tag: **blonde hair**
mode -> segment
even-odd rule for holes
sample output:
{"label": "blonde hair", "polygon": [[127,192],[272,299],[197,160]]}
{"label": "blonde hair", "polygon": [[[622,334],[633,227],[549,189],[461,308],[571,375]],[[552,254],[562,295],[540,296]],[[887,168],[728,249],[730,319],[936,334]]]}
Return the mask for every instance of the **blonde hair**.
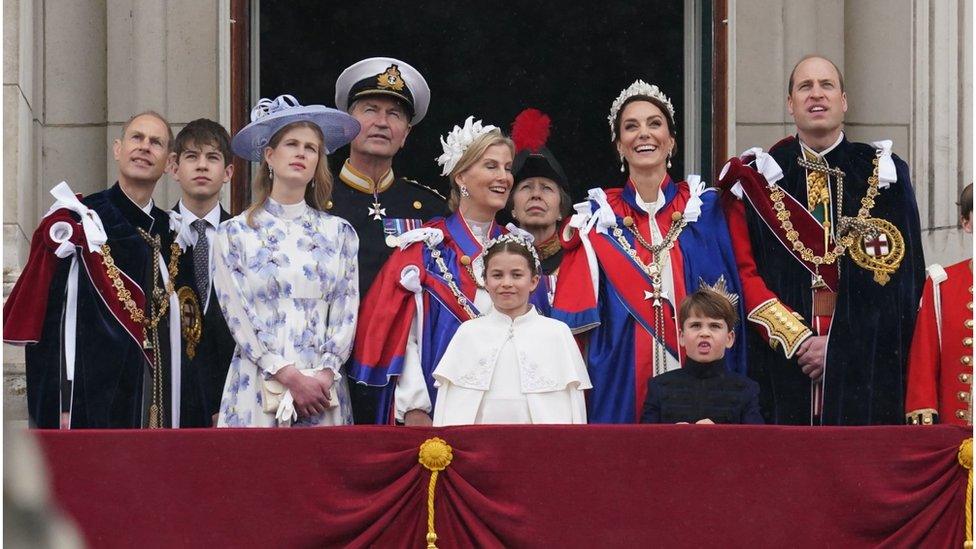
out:
{"label": "blonde hair", "polygon": [[456,211],[460,202],[460,191],[455,177],[477,163],[489,148],[496,145],[507,145],[514,159],[515,149],[513,141],[501,133],[500,129],[496,128],[476,138],[466,149],[449,175],[450,193],[448,204],[450,211]]}
{"label": "blonde hair", "polygon": [[[320,151],[318,161],[311,184],[306,185],[304,198],[306,203],[315,210],[325,211],[330,200],[333,187],[333,177],[328,167],[327,157],[324,146],[324,137],[321,129],[311,121],[297,121],[284,126],[273,135],[267,146],[273,148],[277,146],[288,131],[303,127],[312,129],[319,138]],[[246,217],[248,225],[255,227],[253,217],[264,206],[270,196],[273,186],[273,180],[270,175],[268,162],[263,157],[253,182],[253,198],[252,205],[248,208]]]}

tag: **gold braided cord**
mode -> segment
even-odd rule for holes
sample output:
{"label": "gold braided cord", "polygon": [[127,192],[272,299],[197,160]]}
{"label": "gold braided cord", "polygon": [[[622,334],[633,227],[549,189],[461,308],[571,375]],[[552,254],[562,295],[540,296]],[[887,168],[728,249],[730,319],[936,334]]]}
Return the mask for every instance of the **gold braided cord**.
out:
{"label": "gold braided cord", "polygon": [[427,526],[428,530],[426,535],[427,549],[437,549],[436,543],[437,539],[434,523],[434,518],[435,512],[434,507],[436,482],[439,472],[432,470],[428,486],[428,499],[427,503],[428,511],[428,522]]}
{"label": "gold braided cord", "polygon": [[[791,214],[783,202],[785,194],[781,187],[777,186],[770,194],[774,209],[783,231],[793,250],[799,253],[802,259],[815,265],[832,264],[845,253],[847,248],[854,242],[854,236],[849,233],[838,238],[833,250],[826,250],[823,256],[818,256],[799,239],[799,233],[795,230],[791,221]],[[878,194],[879,176],[879,161],[877,157],[873,161],[874,171],[868,179],[868,189],[861,201],[861,206],[855,220],[847,219],[854,228],[866,225],[871,211],[875,204],[875,199]],[[835,221],[840,228],[841,219],[839,215]],[[802,166],[807,167],[804,162],[799,162]],[[823,170],[831,170],[824,165]],[[838,196],[838,204],[842,200]]]}
{"label": "gold braided cord", "polygon": [[436,545],[437,537],[435,529],[435,510],[434,506],[436,483],[439,472],[447,468],[453,459],[453,449],[444,441],[436,436],[425,441],[420,447],[418,459],[421,465],[431,471],[431,475],[427,491],[428,497],[427,502],[428,516],[427,525],[428,529],[426,537],[427,549],[437,549]]}
{"label": "gold braided cord", "polygon": [[965,506],[965,542],[964,547],[969,548],[973,548],[973,536],[972,534],[973,522],[973,455],[972,450],[973,438],[968,438],[961,443],[957,456],[957,460],[961,466],[968,470],[967,492]]}

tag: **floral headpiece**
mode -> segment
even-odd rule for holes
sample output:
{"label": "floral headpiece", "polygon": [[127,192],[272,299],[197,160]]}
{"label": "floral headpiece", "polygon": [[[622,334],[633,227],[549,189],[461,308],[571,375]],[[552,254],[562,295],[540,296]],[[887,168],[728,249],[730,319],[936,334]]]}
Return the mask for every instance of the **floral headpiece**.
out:
{"label": "floral headpiece", "polygon": [[443,167],[441,175],[448,176],[454,168],[468,147],[479,137],[496,129],[493,125],[482,125],[481,120],[475,121],[473,116],[468,116],[463,127],[457,126],[444,137],[439,138],[444,152],[436,160],[437,164]]}
{"label": "floral headpiece", "polygon": [[612,104],[608,119],[611,132],[611,142],[615,141],[617,137],[616,135],[615,120],[618,112],[626,101],[633,96],[644,96],[651,97],[659,101],[665,105],[673,123],[675,114],[673,105],[665,94],[661,91],[657,85],[651,85],[639,79],[621,92]]}
{"label": "floral headpiece", "polygon": [[699,276],[699,290],[715,292],[728,300],[734,308],[738,306],[739,300],[739,295],[728,290],[726,280],[722,274],[713,286],[707,283]]}
{"label": "floral headpiece", "polygon": [[541,262],[539,257],[533,244],[533,236],[523,230],[513,230],[513,231],[503,234],[486,242],[484,246],[484,250],[488,250],[497,244],[505,242],[510,242],[526,248],[531,254],[533,258],[537,272],[541,272]]}

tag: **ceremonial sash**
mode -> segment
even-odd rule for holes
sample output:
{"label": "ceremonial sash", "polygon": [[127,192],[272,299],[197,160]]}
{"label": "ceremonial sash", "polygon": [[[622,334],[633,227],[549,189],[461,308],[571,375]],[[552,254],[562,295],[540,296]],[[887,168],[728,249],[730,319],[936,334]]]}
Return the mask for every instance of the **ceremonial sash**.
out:
{"label": "ceremonial sash", "polygon": [[814,276],[820,275],[831,291],[837,292],[839,275],[837,263],[817,265],[810,261],[804,260],[800,254],[790,243],[777,215],[772,195],[777,189],[783,193],[782,204],[789,213],[793,228],[798,234],[798,239],[817,256],[821,257],[826,253],[824,227],[810,212],[789,193],[776,184],[769,184],[762,174],[744,164],[737,157],[729,161],[729,171],[723,179],[730,177],[741,185],[744,197],[748,200],[757,214],[785,249]]}
{"label": "ceremonial sash", "polygon": [[[603,273],[620,297],[623,304],[638,323],[652,336],[658,339],[654,326],[653,308],[652,301],[645,299],[645,291],[652,287],[651,280],[648,276],[623,249],[611,234],[599,234],[591,240],[595,252],[599,258]],[[665,333],[659,337],[665,341],[665,349],[675,357],[679,356],[676,350],[676,338],[665,328]],[[667,299],[662,299],[665,318],[674,318],[674,305]]]}

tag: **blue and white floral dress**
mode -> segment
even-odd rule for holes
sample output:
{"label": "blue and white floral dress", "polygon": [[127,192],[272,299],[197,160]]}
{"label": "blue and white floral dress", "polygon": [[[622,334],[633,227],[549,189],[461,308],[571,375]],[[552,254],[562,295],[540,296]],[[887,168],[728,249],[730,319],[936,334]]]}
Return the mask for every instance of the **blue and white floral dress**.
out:
{"label": "blue and white floral dress", "polygon": [[[264,207],[254,214],[254,227],[247,225],[246,212],[222,224],[215,235],[215,288],[224,316],[237,344],[225,384],[218,420],[218,427],[257,427],[339,425],[353,423],[346,379],[338,372],[352,351],[359,302],[358,281],[358,236],[350,224],[343,219],[311,208],[304,202],[283,206],[269,198]],[[261,377],[268,378],[282,368],[292,364],[300,370],[330,369],[334,371],[339,405],[313,417],[278,421],[274,412],[265,413],[262,404]]]}

